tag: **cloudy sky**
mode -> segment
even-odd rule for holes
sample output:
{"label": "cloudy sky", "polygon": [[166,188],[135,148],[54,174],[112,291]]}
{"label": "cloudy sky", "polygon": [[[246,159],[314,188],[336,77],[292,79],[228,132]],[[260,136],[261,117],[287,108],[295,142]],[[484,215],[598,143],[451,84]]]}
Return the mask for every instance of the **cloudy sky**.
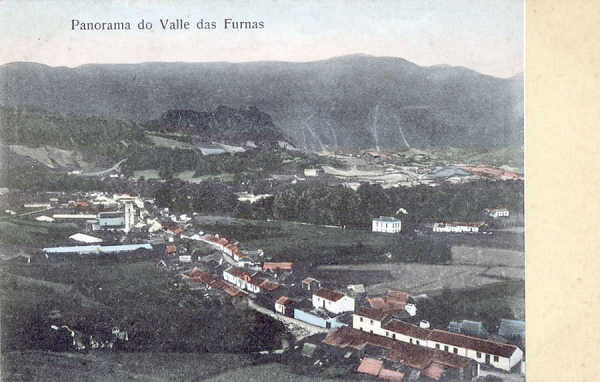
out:
{"label": "cloudy sky", "polygon": [[[33,61],[55,66],[76,66],[88,63],[131,63],[149,61],[231,61],[235,62],[265,60],[308,61],[355,53],[401,57],[424,66],[442,64],[464,66],[493,76],[508,77],[523,71],[524,17],[523,0],[225,0],[179,1],[157,0],[70,1],[32,0],[0,0],[0,27],[3,49],[0,53],[0,64],[15,61]],[[92,31],[72,30],[72,19],[82,22],[129,22],[133,28],[129,31]],[[238,21],[264,21],[264,30],[224,30],[223,25],[226,18]],[[190,30],[166,31],[161,28],[160,19],[174,20],[179,18],[192,23]],[[197,30],[195,25],[200,19],[217,22],[215,30]],[[140,31],[136,26],[142,19],[153,24],[152,30]]]}

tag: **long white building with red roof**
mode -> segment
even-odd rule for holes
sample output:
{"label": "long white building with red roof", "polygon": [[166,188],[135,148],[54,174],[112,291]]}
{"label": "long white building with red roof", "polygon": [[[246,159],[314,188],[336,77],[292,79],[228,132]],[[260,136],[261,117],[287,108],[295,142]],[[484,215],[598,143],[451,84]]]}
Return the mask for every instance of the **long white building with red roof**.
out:
{"label": "long white building with red roof", "polygon": [[380,310],[369,308],[361,308],[353,316],[353,328],[376,335],[383,336],[390,339],[439,350],[472,359],[481,364],[486,364],[507,371],[522,361],[523,353],[517,346],[436,329],[427,329],[395,319],[387,320],[388,315]]}
{"label": "long white building with red roof", "polygon": [[433,232],[439,232],[462,233],[475,233],[480,232],[484,228],[485,224],[484,222],[476,222],[472,223],[464,222],[436,222],[433,226]]}

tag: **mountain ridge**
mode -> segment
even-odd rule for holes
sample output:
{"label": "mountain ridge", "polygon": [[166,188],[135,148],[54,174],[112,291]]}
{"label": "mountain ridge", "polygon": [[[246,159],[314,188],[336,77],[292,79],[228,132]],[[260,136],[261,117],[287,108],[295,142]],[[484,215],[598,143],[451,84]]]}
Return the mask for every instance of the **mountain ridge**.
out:
{"label": "mountain ridge", "polygon": [[299,146],[307,149],[328,150],[343,148],[401,149],[408,147],[488,147],[519,146],[523,144],[523,75],[503,79],[479,73],[468,68],[449,66],[423,67],[399,57],[377,57],[365,55],[351,55],[310,62],[261,61],[238,63],[209,62],[195,63],[86,64],[75,68],[46,66],[42,64],[11,63],[0,66],[0,76],[4,77],[0,91],[0,105],[12,107],[32,107],[58,114],[91,115],[143,122],[157,119],[168,110],[212,110],[222,104],[236,109],[255,107],[270,115],[277,126]]}

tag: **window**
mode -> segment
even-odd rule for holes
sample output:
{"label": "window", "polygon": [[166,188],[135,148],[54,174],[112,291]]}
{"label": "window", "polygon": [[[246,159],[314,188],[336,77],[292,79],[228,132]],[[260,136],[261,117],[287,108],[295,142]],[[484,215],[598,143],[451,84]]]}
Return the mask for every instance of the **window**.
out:
{"label": "window", "polygon": [[444,348],[445,351],[449,351],[449,347],[446,345]]}
{"label": "window", "polygon": [[440,349],[440,344],[436,344],[436,349],[440,350],[438,349]]}
{"label": "window", "polygon": [[360,317],[360,322],[363,322],[363,317]]}
{"label": "window", "polygon": [[477,358],[481,358],[482,355],[481,352],[477,352],[476,355],[477,353]]}
{"label": "window", "polygon": [[371,326],[373,324],[373,320],[371,318],[370,322]]}
{"label": "window", "polygon": [[419,345],[420,344],[419,340],[416,340],[416,344]]}
{"label": "window", "polygon": [[453,350],[453,351],[456,355],[458,353],[458,349],[455,347]]}
{"label": "window", "polygon": [[393,335],[392,333],[392,337],[395,341],[396,337],[395,332]]}
{"label": "window", "polygon": [[410,339],[410,343],[412,344],[413,343],[413,339],[411,337]]}
{"label": "window", "polygon": [[389,337],[389,333],[390,332],[386,331],[386,337]]}
{"label": "window", "polygon": [[499,361],[499,357],[498,356],[494,356],[494,362],[498,362]]}

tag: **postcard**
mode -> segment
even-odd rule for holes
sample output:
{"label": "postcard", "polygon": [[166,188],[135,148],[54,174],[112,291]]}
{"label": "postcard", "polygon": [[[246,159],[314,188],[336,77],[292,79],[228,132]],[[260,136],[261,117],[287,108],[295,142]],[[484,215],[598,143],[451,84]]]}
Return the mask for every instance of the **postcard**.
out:
{"label": "postcard", "polygon": [[89,380],[328,381],[332,380],[453,381],[525,381],[526,369],[524,158],[524,0],[490,2],[417,0],[331,1],[57,1],[0,2],[0,20],[8,40],[0,57],[0,284],[2,375],[7,380]]}

